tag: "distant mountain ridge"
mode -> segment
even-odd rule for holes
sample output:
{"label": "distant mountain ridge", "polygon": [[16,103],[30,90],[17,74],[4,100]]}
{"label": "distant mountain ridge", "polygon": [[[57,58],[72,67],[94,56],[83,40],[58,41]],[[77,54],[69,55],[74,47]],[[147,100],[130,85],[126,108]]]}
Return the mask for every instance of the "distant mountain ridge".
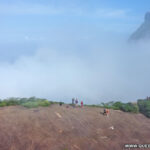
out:
{"label": "distant mountain ridge", "polygon": [[143,24],[131,35],[129,40],[135,40],[133,41],[137,40],[146,39],[150,39],[150,12],[147,12],[145,15],[145,19]]}

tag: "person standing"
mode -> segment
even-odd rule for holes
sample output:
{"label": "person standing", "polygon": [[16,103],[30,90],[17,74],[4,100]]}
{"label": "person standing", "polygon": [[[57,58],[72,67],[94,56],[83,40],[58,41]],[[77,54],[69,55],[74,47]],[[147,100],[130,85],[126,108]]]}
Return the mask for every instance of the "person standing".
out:
{"label": "person standing", "polygon": [[109,114],[109,109],[106,109],[106,115],[108,118]]}
{"label": "person standing", "polygon": [[76,97],[75,103],[77,107],[78,104],[78,99]]}
{"label": "person standing", "polygon": [[103,116],[104,115],[106,115],[106,108],[104,108]]}
{"label": "person standing", "polygon": [[81,108],[83,108],[83,101],[81,101]]}
{"label": "person standing", "polygon": [[59,104],[61,107],[63,103],[61,102],[59,102]]}
{"label": "person standing", "polygon": [[72,104],[73,108],[75,104],[75,99],[73,97],[72,99]]}

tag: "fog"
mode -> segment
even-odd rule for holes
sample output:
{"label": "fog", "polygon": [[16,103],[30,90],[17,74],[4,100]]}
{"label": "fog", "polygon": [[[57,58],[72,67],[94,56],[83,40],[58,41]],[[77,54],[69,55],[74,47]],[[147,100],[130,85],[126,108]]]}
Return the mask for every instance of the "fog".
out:
{"label": "fog", "polygon": [[[0,62],[0,77],[1,81],[0,88],[1,98],[12,97],[27,97],[34,96],[56,101],[63,101],[69,103],[72,97],[76,97],[88,104],[99,104],[100,102],[115,101],[122,101],[126,102],[131,101],[135,101],[140,98],[144,98],[149,95],[150,90],[150,67],[149,63],[150,51],[150,45],[148,41],[132,42],[127,42],[127,37],[121,38],[111,36],[107,36],[104,38],[100,38],[99,41],[92,41],[92,43],[88,40],[86,41],[82,40],[78,43],[67,43],[67,40],[65,46],[51,46],[48,44],[42,45],[37,48],[34,53],[28,55],[22,54],[15,58],[13,62],[5,60]],[[78,48],[77,44],[81,46]],[[84,45],[81,45],[83,41]]]}

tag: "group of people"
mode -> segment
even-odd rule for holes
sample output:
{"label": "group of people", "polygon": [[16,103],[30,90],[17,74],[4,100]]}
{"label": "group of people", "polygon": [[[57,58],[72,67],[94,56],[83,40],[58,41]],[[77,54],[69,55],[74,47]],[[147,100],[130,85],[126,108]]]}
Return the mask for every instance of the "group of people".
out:
{"label": "group of people", "polygon": [[109,109],[104,108],[104,110],[103,115],[104,115],[108,116],[109,114]]}
{"label": "group of people", "polygon": [[[77,98],[75,99],[76,98],[72,98],[72,104],[71,104],[73,108],[77,107],[79,102]],[[81,101],[81,108],[83,108],[83,101]],[[59,105],[62,106],[63,104],[63,102],[59,102]],[[69,105],[65,106],[68,108],[69,108]]]}
{"label": "group of people", "polygon": [[[72,105],[73,107],[78,106],[79,101],[78,101],[77,97],[76,99],[74,98],[72,98]],[[81,101],[81,107],[83,107],[83,101]]]}
{"label": "group of people", "polygon": [[[72,106],[73,108],[77,107],[79,102],[77,98],[75,99],[76,98],[72,98]],[[109,112],[110,114],[109,110],[110,109],[104,108],[103,116],[104,115],[109,116]],[[81,108],[83,108],[83,101],[81,101]],[[61,107],[63,103],[61,101],[60,103],[59,103]],[[69,108],[69,105],[65,106],[68,108]]]}

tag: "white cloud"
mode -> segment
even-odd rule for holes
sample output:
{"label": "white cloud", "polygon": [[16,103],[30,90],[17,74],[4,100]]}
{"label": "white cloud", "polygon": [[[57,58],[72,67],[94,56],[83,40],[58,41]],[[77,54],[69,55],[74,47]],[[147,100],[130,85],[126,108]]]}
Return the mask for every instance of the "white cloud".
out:
{"label": "white cloud", "polygon": [[42,41],[47,40],[43,37],[39,36],[29,36],[27,35],[23,38],[27,41]]}
{"label": "white cloud", "polygon": [[69,103],[72,97],[77,97],[83,100],[87,103],[99,103],[106,100],[116,100],[133,101],[139,98],[146,97],[149,93],[150,83],[149,79],[150,73],[149,59],[150,54],[149,49],[150,45],[145,43],[138,44],[134,45],[127,45],[120,42],[119,38],[116,43],[112,42],[106,41],[106,43],[100,43],[96,50],[92,48],[90,53],[87,54],[87,51],[84,51],[84,54],[81,58],[80,53],[75,54],[72,52],[68,52],[60,48],[58,51],[54,50],[51,50],[51,48],[37,50],[36,54],[32,56],[26,56],[18,58],[15,63],[11,64],[5,63],[0,63],[0,75],[1,85],[0,83],[1,98],[16,96],[23,97],[35,96],[47,98],[55,100],[62,100]]}
{"label": "white cloud", "polygon": [[28,14],[31,15],[50,15],[59,14],[63,12],[63,11],[60,7],[59,9],[54,7],[55,6],[49,6],[38,4],[9,4],[11,5],[5,4],[0,4],[0,14],[6,14],[11,15],[9,14],[20,15]]}
{"label": "white cloud", "polygon": [[114,9],[99,9],[94,12],[93,13],[94,15],[98,17],[109,18],[123,18],[128,17],[129,11],[129,10],[116,9],[112,10]]}
{"label": "white cloud", "polygon": [[116,18],[120,17],[124,17],[127,16],[127,11],[123,10],[116,10],[112,11],[108,12],[107,11],[106,16],[111,17],[116,17],[114,18],[118,17]]}
{"label": "white cloud", "polygon": [[9,14],[18,15],[61,15],[65,14],[70,15],[85,16],[105,18],[119,18],[123,17],[128,16],[129,11],[128,10],[118,9],[98,8],[94,10],[90,9],[82,8],[82,6],[57,6],[53,4],[49,5],[38,4],[28,3],[19,3],[17,4],[0,4],[0,14],[4,14],[11,15]]}

